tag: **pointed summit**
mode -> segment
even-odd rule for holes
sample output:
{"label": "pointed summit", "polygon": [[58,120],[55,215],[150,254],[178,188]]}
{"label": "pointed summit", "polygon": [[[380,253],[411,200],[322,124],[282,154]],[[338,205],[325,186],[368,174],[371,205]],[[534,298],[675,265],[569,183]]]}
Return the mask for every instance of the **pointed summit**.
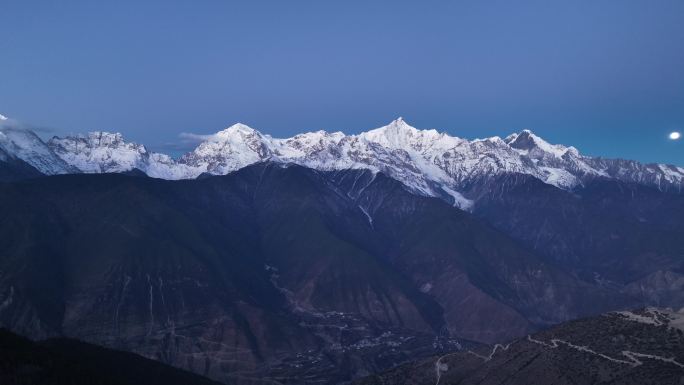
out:
{"label": "pointed summit", "polygon": [[392,148],[399,148],[406,147],[418,134],[420,131],[406,123],[402,117],[399,117],[385,126],[362,133],[360,136],[368,141],[377,143]]}
{"label": "pointed summit", "polygon": [[560,145],[553,145],[536,135],[530,129],[523,129],[520,133],[511,135],[506,138],[506,142],[513,148],[533,158],[539,158],[543,156],[548,155],[560,158],[568,151],[568,147]]}
{"label": "pointed summit", "polygon": [[245,124],[239,122],[232,125],[224,130],[222,131],[230,131],[237,132],[235,131],[244,132],[256,132],[257,130]]}
{"label": "pointed summit", "polygon": [[220,138],[231,137],[237,134],[242,136],[251,135],[257,134],[257,135],[261,136],[261,133],[257,130],[245,124],[241,123],[235,123],[229,127],[220,131],[215,134],[215,137]]}
{"label": "pointed summit", "polygon": [[393,128],[402,129],[417,130],[417,129],[410,125],[400,116],[391,122],[386,126],[383,127],[388,128]]}
{"label": "pointed summit", "polygon": [[226,174],[248,165],[271,158],[273,154],[271,148],[273,146],[272,139],[268,136],[263,135],[258,131],[242,123],[237,123],[213,135],[196,147],[193,151],[182,156],[177,162],[211,174]]}
{"label": "pointed summit", "polygon": [[530,129],[525,129],[520,132],[512,134],[506,138],[508,143],[512,147],[520,149],[525,149],[527,150],[535,146],[537,142],[544,142],[541,138],[535,135]]}

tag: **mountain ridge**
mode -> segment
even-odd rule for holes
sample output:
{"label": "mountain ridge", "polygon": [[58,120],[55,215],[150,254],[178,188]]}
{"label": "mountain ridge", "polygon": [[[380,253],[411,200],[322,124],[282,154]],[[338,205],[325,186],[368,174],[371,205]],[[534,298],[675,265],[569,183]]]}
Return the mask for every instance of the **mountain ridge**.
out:
{"label": "mountain ridge", "polygon": [[463,209],[470,210],[480,197],[470,191],[469,185],[502,175],[519,173],[532,176],[548,184],[569,191],[595,178],[607,178],[651,186],[663,191],[681,192],[684,184],[684,168],[666,164],[644,164],[637,161],[584,156],[575,147],[551,144],[529,130],[512,134],[503,139],[499,137],[467,140],[434,130],[421,130],[411,126],[401,117],[387,125],[354,135],[347,135],[341,132],[316,131],[299,134],[289,138],[273,138],[240,122],[205,138],[195,149],[175,159],[167,155],[149,151],[144,145],[125,141],[121,134],[102,132],[51,138],[47,143],[48,155],[54,154],[61,166],[54,169],[38,169],[45,174],[72,172],[97,173],[130,171],[137,168],[149,176],[164,179],[194,179],[203,174],[223,175],[255,163],[265,161],[297,164],[324,171],[351,169],[368,169],[374,172],[383,172],[407,185],[414,192],[422,195],[439,197]]}
{"label": "mountain ridge", "polygon": [[563,323],[546,330],[504,343],[472,350],[456,352],[398,366],[388,371],[354,381],[354,385],[426,385],[439,384],[464,385],[479,384],[483,385],[506,384],[512,385],[553,384],[565,385],[576,384],[599,384],[632,385],[642,384],[661,385],[666,384],[679,385],[684,377],[684,335],[682,325],[684,321],[684,309],[677,311],[671,309],[650,307],[636,310],[613,312]]}

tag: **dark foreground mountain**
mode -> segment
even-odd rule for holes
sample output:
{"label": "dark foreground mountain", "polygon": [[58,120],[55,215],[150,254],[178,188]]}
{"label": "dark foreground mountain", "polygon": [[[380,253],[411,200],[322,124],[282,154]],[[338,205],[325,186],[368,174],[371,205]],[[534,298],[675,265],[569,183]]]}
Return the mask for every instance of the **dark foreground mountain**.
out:
{"label": "dark foreground mountain", "polygon": [[649,308],[640,311],[611,313],[596,317],[567,322],[550,329],[506,344],[443,355],[404,365],[386,372],[356,381],[356,385],[431,385],[435,384],[450,385],[493,384],[524,385],[548,384],[565,385],[605,384],[622,385],[652,384],[657,385],[678,385],[684,383],[684,312],[676,312],[660,309]]}
{"label": "dark foreground mountain", "polygon": [[471,346],[466,340],[494,341],[520,335],[541,326],[598,311],[627,299],[601,288],[578,281],[517,245],[510,238],[440,199],[417,196],[392,179],[366,171],[323,173],[297,166],[258,163],[227,176],[185,181],[169,181],[121,175],[64,175],[0,185],[0,270],[0,323],[30,337],[67,336],[136,353],[227,382],[246,382],[266,376],[282,382],[339,381],[363,375],[418,357]]}
{"label": "dark foreground mountain", "polygon": [[[619,195],[609,191],[603,196],[561,195],[557,202],[576,198],[575,208],[584,213],[578,223],[561,215],[554,227],[569,226],[567,244],[577,237],[585,242],[571,247],[608,245],[613,259],[619,253],[666,278],[641,282],[636,268],[620,269],[608,282],[602,277],[611,267],[578,257],[571,265],[529,242],[534,238],[519,231],[515,224],[543,230],[547,214],[564,208],[548,203],[526,217],[525,187],[500,206],[512,213],[491,214],[499,202],[494,189],[485,184],[476,192],[487,205],[476,206],[472,215],[440,199],[419,195],[392,178],[366,170],[326,172],[280,163],[259,163],[226,175],[179,181],[115,174],[90,175],[84,174],[58,175],[0,185],[0,325],[34,338],[65,336],[136,353],[228,383],[339,383],[423,357],[504,341],[574,318],[648,304],[681,306],[680,283],[674,278],[682,263],[684,239],[674,236],[682,221],[675,216],[657,219],[657,213],[681,211],[682,195],[647,191],[630,217],[626,208],[617,218],[587,214],[600,203],[612,199],[620,207]],[[596,240],[581,228],[607,223],[626,242]],[[544,202],[545,186],[567,195],[571,193],[543,183],[540,189],[531,189],[527,200]],[[631,238],[650,239],[641,249]],[[547,234],[541,231],[538,238],[550,245]],[[585,272],[600,271],[598,278]]]}
{"label": "dark foreground mountain", "polygon": [[42,173],[21,159],[14,159],[7,157],[3,160],[3,155],[0,149],[0,182],[20,180],[44,176]]}
{"label": "dark foreground mountain", "polygon": [[0,383],[4,385],[138,385],[220,385],[206,378],[147,359],[135,354],[112,350],[70,339],[58,338],[35,342],[19,336],[4,329],[0,329]]}

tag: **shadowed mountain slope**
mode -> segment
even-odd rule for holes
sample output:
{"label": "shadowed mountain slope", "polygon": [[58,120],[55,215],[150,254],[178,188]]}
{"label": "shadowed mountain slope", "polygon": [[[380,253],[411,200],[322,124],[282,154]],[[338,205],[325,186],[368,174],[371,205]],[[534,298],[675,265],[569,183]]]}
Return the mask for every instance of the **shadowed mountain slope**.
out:
{"label": "shadowed mountain slope", "polygon": [[218,385],[218,383],[186,371],[180,370],[134,354],[104,348],[70,339],[59,338],[36,342],[24,338],[0,328],[0,383],[7,385],[135,385],[143,384],[152,385]]}
{"label": "shadowed mountain slope", "polygon": [[515,240],[482,219],[454,207],[441,199],[417,195],[404,185],[380,173],[358,170],[322,172],[300,166],[277,163],[259,163],[226,175],[193,180],[171,181],[118,174],[53,176],[0,185],[0,325],[34,338],[65,336],[133,352],[228,383],[249,383],[264,378],[284,383],[345,381],[413,359],[476,345],[468,341],[492,343],[513,338],[561,321],[640,304],[642,297],[624,288],[584,279],[559,261],[524,246],[525,238]]}

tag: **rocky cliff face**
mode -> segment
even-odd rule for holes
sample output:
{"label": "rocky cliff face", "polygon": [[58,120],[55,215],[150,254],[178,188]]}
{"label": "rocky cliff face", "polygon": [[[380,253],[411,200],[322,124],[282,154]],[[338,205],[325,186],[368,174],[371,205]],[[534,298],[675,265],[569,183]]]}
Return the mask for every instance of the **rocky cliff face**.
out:
{"label": "rocky cliff face", "polygon": [[168,179],[177,179],[181,177],[183,171],[172,158],[163,154],[150,152],[142,145],[134,143],[125,142],[122,135],[104,132],[91,132],[84,136],[76,136],[63,138],[53,137],[48,143],[50,149],[67,163],[85,173],[120,173],[138,169],[152,177]]}

